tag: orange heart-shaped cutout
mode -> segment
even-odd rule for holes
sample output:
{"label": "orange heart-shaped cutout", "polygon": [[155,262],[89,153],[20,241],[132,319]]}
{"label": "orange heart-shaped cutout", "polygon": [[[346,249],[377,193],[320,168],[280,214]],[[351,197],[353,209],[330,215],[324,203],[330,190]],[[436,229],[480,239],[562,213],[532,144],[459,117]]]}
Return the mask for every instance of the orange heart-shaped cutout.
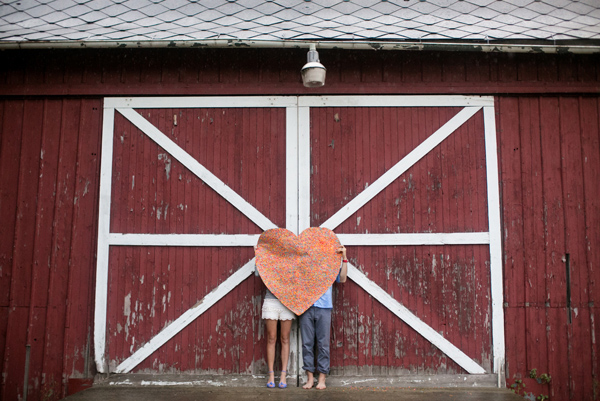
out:
{"label": "orange heart-shaped cutout", "polygon": [[260,237],[256,249],[256,266],[263,281],[269,290],[289,309],[296,314],[300,315],[313,305],[328,289],[334,282],[340,270],[340,256],[336,251],[341,245],[336,235],[330,229],[313,227],[305,230],[298,236],[286,229],[279,228],[266,230]]}

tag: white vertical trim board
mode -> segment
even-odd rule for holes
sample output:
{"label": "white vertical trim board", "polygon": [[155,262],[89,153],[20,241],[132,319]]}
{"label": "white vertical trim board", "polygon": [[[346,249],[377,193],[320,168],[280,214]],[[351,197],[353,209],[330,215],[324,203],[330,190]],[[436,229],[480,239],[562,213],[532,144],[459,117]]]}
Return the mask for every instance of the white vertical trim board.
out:
{"label": "white vertical trim board", "polygon": [[299,205],[298,194],[298,110],[294,107],[290,107],[286,109],[286,208],[286,228],[297,235],[299,234],[298,229],[298,209]]}
{"label": "white vertical trim board", "polygon": [[484,107],[484,123],[488,203],[488,215],[490,238],[490,263],[492,318],[492,337],[494,361],[494,373],[498,373],[500,368],[504,365],[505,353],[503,299],[502,245],[502,231],[500,213],[499,174],[498,170],[496,129],[494,111],[494,106]]}
{"label": "white vertical trim board", "polygon": [[[299,184],[298,147],[298,111],[297,107],[288,107],[286,110],[286,203],[285,207],[286,211],[286,228],[298,236],[299,221],[298,219],[299,213],[299,209],[298,188]],[[287,367],[282,367],[283,370],[287,370],[290,378],[297,377],[300,365],[299,360],[300,341],[297,326],[297,319],[294,319],[289,341],[290,347],[290,352]]]}
{"label": "white vertical trim board", "polygon": [[298,161],[299,184],[298,188],[299,210],[299,233],[310,227],[310,180],[312,167],[310,162],[311,158],[310,127],[310,109],[307,107],[299,107],[298,110]]}
{"label": "white vertical trim board", "polygon": [[108,271],[111,199],[113,151],[114,109],[105,107],[103,113],[102,144],[101,164],[99,198],[98,237],[95,302],[94,323],[94,352],[97,371],[104,373],[107,368],[107,363],[105,358],[108,285]]}

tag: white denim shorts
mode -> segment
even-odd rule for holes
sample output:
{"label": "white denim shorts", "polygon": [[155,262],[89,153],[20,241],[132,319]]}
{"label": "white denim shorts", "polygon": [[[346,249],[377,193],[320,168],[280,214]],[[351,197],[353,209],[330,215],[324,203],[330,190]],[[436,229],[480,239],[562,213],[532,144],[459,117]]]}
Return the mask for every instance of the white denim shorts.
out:
{"label": "white denim shorts", "polygon": [[268,298],[264,300],[262,311],[262,319],[279,320],[292,320],[297,316],[286,307],[277,299],[270,299]]}

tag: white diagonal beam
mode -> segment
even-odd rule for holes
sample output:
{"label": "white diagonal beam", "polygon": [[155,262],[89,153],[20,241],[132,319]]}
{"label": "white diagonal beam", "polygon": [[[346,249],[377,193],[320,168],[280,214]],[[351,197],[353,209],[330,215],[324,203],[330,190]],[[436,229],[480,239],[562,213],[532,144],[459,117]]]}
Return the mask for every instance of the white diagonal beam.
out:
{"label": "white diagonal beam", "polygon": [[262,229],[265,230],[278,227],[267,218],[243,198],[224,183],[179,146],[165,135],[157,128],[133,109],[125,108],[119,108],[118,111],[138,128],[198,177]]}
{"label": "white diagonal beam", "polygon": [[333,230],[373,198],[402,174],[433,149],[475,114],[482,107],[465,107],[451,119],[428,138],[420,144],[400,161],[386,172],[368,187],[326,221],[320,226]]}
{"label": "white diagonal beam", "polygon": [[431,327],[421,320],[391,296],[352,265],[348,263],[348,277],[351,279],[412,328],[419,334],[434,345],[469,373],[474,374],[484,374],[487,372],[483,368]]}
{"label": "white diagonal beam", "polygon": [[253,258],[242,267],[223,282],[217,287],[165,328],[120,364],[115,371],[117,373],[126,373],[130,371],[183,329],[217,302],[239,284],[253,273],[255,264]]}

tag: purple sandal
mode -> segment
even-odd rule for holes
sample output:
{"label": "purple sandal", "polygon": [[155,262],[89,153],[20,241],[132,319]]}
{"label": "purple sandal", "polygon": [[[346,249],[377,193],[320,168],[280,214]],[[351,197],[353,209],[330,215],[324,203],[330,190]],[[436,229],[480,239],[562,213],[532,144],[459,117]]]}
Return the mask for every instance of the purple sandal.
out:
{"label": "purple sandal", "polygon": [[[278,385],[279,388],[283,389],[287,388],[287,383],[284,383],[280,381]],[[287,373],[288,372],[284,370],[280,371],[283,373]]]}
{"label": "purple sandal", "polygon": [[[273,382],[267,382],[266,386],[269,388],[273,388],[275,387],[275,383]],[[268,373],[271,374],[269,373],[273,373],[273,371],[269,371]]]}

